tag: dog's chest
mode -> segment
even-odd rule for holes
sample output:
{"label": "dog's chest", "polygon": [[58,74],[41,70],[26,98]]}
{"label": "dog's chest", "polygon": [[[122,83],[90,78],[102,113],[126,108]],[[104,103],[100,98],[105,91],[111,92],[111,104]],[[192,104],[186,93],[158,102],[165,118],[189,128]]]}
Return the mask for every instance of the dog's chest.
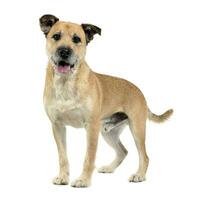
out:
{"label": "dog's chest", "polygon": [[65,125],[69,125],[72,126],[76,128],[80,128],[84,126],[85,120],[85,112],[86,110],[84,105],[82,104],[80,99],[80,95],[73,81],[66,81],[60,80],[55,78],[54,82],[54,86],[52,90],[52,98],[46,102],[45,103],[45,107],[49,117],[50,117],[51,121],[61,123]]}

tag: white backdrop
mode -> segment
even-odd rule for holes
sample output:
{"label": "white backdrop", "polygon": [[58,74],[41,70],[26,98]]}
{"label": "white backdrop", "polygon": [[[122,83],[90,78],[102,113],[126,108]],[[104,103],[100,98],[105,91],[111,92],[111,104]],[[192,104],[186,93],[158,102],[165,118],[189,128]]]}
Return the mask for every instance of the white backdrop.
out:
{"label": "white backdrop", "polygon": [[[200,157],[200,115],[200,92],[199,88],[200,46],[200,8],[199,1],[189,0],[173,0],[163,1],[159,0],[143,1],[107,1],[81,0],[49,1],[6,0],[0,2],[0,17],[1,21],[0,46],[1,63],[0,68],[0,118],[1,122],[0,129],[0,199],[78,199],[105,199],[109,198],[138,199],[199,199]],[[88,63],[94,71],[122,77],[128,79],[139,87],[145,95],[149,106],[153,112],[159,114],[172,107],[175,112],[172,118],[164,124],[147,123],[147,149],[150,160],[150,164],[147,174],[147,181],[138,184],[128,183],[127,179],[137,169],[138,158],[134,142],[128,128],[123,133],[122,140],[129,151],[127,158],[114,174],[99,174],[95,171],[91,188],[78,189],[67,186],[56,186],[51,184],[51,180],[58,172],[57,152],[49,121],[43,109],[42,97],[47,59],[45,52],[45,38],[39,27],[38,19],[42,15],[47,13],[54,14],[63,20],[81,23],[92,23],[102,28],[102,37],[98,36],[88,45],[87,58]],[[77,177],[81,172],[85,149],[85,130],[68,128],[67,142],[71,173],[71,180]],[[96,163],[97,167],[110,162],[114,158],[114,153],[106,143],[100,138]]]}

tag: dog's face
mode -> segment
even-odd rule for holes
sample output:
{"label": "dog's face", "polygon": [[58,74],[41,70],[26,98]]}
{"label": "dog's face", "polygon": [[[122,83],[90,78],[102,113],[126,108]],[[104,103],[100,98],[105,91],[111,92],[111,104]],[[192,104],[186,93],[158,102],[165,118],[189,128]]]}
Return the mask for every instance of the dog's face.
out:
{"label": "dog's face", "polygon": [[60,75],[69,75],[74,73],[78,69],[79,65],[84,59],[86,52],[86,47],[89,42],[93,39],[93,35],[97,33],[101,35],[101,29],[96,26],[88,24],[84,24],[80,25],[68,22],[62,22],[56,17],[52,15],[45,15],[40,18],[40,25],[41,29],[44,33],[47,41],[46,46],[47,53],[49,60],[54,67],[56,73]]}

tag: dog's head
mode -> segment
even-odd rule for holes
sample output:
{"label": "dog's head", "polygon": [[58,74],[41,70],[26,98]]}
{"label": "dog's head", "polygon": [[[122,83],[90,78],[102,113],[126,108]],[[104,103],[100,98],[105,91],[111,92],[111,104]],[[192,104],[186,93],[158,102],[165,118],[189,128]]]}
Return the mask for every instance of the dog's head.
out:
{"label": "dog's head", "polygon": [[92,40],[95,34],[101,34],[101,29],[96,26],[89,24],[82,24],[80,25],[68,22],[59,21],[59,19],[52,15],[45,15],[40,18],[40,26],[42,31],[45,35],[47,40],[46,47],[47,53],[49,60],[52,64],[57,74],[64,75],[73,73],[79,66],[79,65],[84,59],[86,52],[86,47],[88,43]]}

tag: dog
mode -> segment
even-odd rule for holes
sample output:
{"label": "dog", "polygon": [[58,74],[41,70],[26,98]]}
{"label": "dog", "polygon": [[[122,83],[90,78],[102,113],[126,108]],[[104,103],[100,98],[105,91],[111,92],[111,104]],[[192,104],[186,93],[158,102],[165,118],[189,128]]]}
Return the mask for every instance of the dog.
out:
{"label": "dog", "polygon": [[71,126],[77,128],[85,128],[87,133],[87,149],[82,173],[79,178],[72,182],[70,186],[77,187],[90,187],[92,174],[95,167],[95,157],[97,149],[99,131],[107,143],[113,148],[116,153],[116,157],[110,165],[104,166],[97,171],[103,173],[111,173],[119,166],[127,155],[127,151],[120,140],[119,136],[126,125],[129,125],[132,134],[138,151],[139,159],[139,167],[136,173],[130,176],[129,182],[139,182],[144,181],[149,161],[146,151],[145,144],[145,132],[147,119],[157,122],[162,122],[168,119],[173,112],[172,108],[161,115],[157,115],[151,112],[141,91],[132,83],[124,79],[97,73],[92,71],[85,60],[86,48],[89,43],[93,38],[95,34],[101,35],[101,29],[95,25],[89,24],[82,24],[80,25],[73,23],[61,21],[56,17],[52,15],[43,15],[39,20],[41,29],[46,38],[46,50],[48,58],[48,62],[44,92],[44,104],[45,110],[52,124],[52,128],[58,151],[60,171],[58,176],[53,181],[54,184],[60,185],[69,183],[69,166],[66,151],[66,126]]}

